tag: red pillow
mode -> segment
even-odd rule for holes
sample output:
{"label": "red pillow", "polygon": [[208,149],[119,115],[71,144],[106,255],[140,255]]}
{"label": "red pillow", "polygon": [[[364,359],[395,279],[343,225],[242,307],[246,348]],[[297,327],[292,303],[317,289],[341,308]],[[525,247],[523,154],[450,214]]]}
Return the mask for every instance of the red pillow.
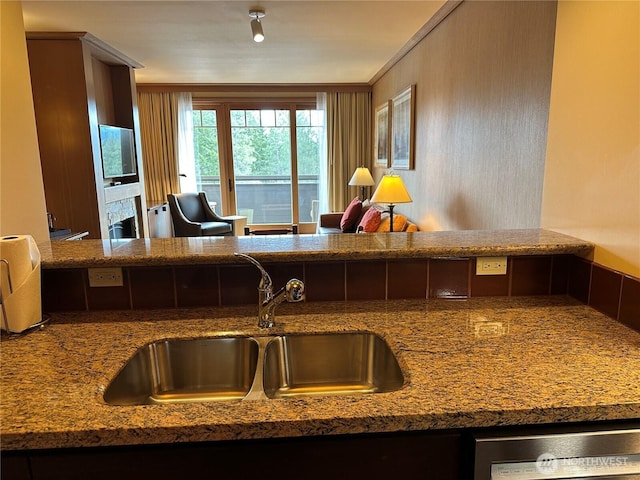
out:
{"label": "red pillow", "polygon": [[361,214],[362,208],[362,203],[359,197],[355,197],[351,202],[343,214],[340,223],[340,227],[343,232],[352,232],[355,230],[356,224]]}
{"label": "red pillow", "polygon": [[380,224],[381,220],[381,212],[376,208],[373,207],[368,209],[366,213],[362,217],[358,226],[357,231],[367,233],[372,233],[376,232]]}

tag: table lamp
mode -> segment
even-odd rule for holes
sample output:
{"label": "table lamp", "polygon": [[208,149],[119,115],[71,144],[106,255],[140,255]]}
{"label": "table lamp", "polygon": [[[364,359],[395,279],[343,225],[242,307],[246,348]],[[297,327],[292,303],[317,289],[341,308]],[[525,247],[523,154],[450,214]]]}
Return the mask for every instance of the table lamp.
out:
{"label": "table lamp", "polygon": [[365,190],[367,186],[372,186],[376,184],[368,168],[366,167],[358,167],[355,171],[348,184],[348,185],[353,186],[361,186],[361,200],[365,201]]}
{"label": "table lamp", "polygon": [[412,200],[400,176],[393,174],[388,174],[383,176],[371,199],[371,202],[376,203],[385,203],[389,205],[390,221],[390,232],[393,232],[393,210],[396,203],[410,203]]}

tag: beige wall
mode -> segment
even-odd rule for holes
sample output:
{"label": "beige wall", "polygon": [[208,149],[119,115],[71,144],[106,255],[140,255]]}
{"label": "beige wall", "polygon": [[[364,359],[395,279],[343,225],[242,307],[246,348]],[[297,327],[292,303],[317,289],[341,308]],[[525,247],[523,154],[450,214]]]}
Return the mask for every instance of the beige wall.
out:
{"label": "beige wall", "polygon": [[[397,206],[397,211],[407,215],[424,229],[452,230],[473,229],[539,228],[553,50],[555,2],[506,2],[468,1],[461,4],[424,39],[373,85],[374,105],[378,106],[394,96],[410,84],[416,84],[416,168],[410,171],[395,171],[403,177],[414,202]],[[376,168],[373,175],[378,178],[384,173],[384,169]]]}
{"label": "beige wall", "polygon": [[0,1],[0,49],[0,76],[0,103],[1,107],[0,124],[1,139],[0,158],[0,235],[17,234],[31,234],[37,242],[48,240],[45,201],[30,80],[21,4],[13,1]]}
{"label": "beige wall", "polygon": [[640,3],[636,1],[613,2],[609,1],[595,2],[561,1],[558,8],[557,26],[542,214],[542,226],[594,242],[596,247],[594,260],[598,263],[631,275],[640,276],[640,60],[640,37],[639,33]]}

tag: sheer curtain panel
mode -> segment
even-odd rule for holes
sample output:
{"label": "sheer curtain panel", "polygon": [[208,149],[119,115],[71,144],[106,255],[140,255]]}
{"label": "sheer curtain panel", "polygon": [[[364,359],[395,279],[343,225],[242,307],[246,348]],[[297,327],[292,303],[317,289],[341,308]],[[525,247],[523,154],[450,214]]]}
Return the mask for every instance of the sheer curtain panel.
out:
{"label": "sheer curtain panel", "polygon": [[188,92],[177,93],[178,97],[178,166],[180,186],[181,192],[198,192],[194,147],[193,111],[192,100],[192,94]]}
{"label": "sheer curtain panel", "polygon": [[320,145],[319,154],[319,177],[318,200],[318,211],[314,220],[317,221],[317,214],[329,212],[329,195],[327,141],[327,93],[321,92],[316,94],[316,108],[321,111],[324,118],[324,123],[325,127],[323,133]]}

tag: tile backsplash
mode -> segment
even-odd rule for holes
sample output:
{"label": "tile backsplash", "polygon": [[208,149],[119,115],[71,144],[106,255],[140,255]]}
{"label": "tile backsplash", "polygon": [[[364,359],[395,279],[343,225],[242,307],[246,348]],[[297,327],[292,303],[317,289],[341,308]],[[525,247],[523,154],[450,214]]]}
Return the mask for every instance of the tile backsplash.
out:
{"label": "tile backsplash", "polygon": [[[521,296],[567,294],[640,331],[640,280],[572,255],[509,256],[506,275],[475,275],[476,258],[446,258],[358,261],[273,263],[264,265],[272,278],[276,289],[293,277],[305,281],[307,302],[330,301],[385,300],[413,298],[446,298],[455,299],[483,296]],[[107,310],[223,306],[250,304],[257,301],[257,286],[261,276],[252,265],[197,265],[191,266],[123,267],[123,285],[118,287],[89,287],[87,269],[45,269],[42,273],[43,308],[46,312],[84,310]]]}

